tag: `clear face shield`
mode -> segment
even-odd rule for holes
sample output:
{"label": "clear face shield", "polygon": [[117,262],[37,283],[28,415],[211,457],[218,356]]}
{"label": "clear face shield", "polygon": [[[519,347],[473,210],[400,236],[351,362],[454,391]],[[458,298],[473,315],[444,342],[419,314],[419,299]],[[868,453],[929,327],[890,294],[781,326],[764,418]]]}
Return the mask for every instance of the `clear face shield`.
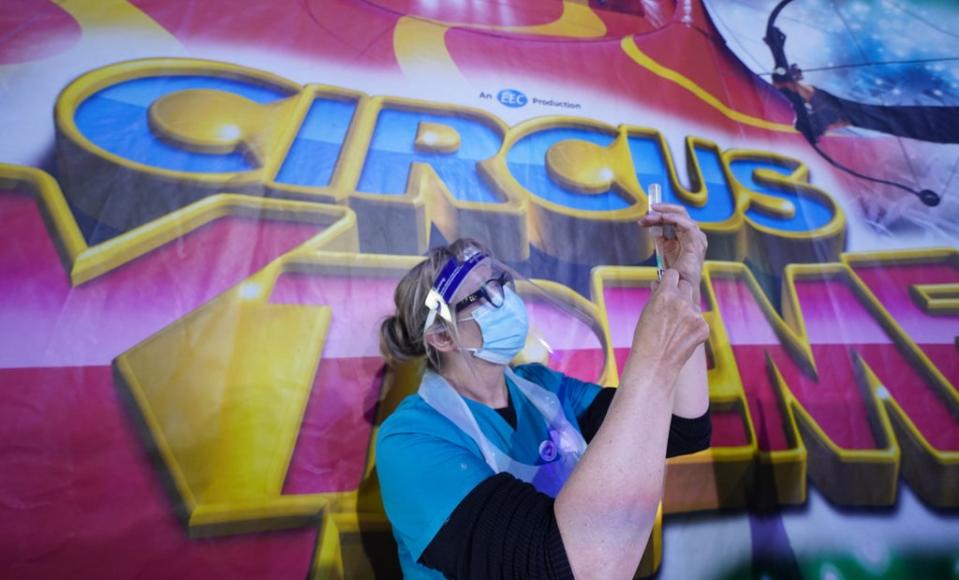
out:
{"label": "clear face shield", "polygon": [[424,329],[424,337],[445,331],[453,347],[444,354],[445,358],[457,357],[462,363],[459,367],[475,371],[478,364],[515,365],[537,362],[590,382],[605,382],[609,352],[596,306],[567,287],[545,280],[534,280],[527,278],[506,264],[477,250],[468,251],[461,259],[451,259],[441,271],[427,297],[426,306],[430,311]]}

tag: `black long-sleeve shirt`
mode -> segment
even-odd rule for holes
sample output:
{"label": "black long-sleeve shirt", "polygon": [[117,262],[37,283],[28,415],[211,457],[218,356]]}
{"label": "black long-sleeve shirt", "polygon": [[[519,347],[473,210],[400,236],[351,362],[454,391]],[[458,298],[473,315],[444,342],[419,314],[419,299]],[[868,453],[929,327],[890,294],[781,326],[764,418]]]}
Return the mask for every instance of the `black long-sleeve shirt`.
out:
{"label": "black long-sleeve shirt", "polygon": [[[420,563],[440,571],[448,577],[461,578],[573,578],[572,573],[553,510],[554,499],[508,473],[499,473],[488,478],[475,487],[458,505],[421,556]],[[689,419],[672,416],[666,456],[670,457],[696,452],[710,447],[711,423],[708,412],[699,418]],[[581,416],[577,418],[583,438],[589,443],[599,429],[617,389],[604,388]],[[497,410],[515,429],[516,423],[515,408],[510,400],[509,407]]]}

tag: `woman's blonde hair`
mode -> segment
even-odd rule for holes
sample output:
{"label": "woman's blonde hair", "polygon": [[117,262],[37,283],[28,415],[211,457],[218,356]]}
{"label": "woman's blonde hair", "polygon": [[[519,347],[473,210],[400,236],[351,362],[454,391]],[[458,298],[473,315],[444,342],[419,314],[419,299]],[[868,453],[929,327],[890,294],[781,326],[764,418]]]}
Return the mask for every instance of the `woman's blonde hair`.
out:
{"label": "woman's blonde hair", "polygon": [[[380,349],[387,363],[391,366],[425,356],[429,367],[438,371],[440,363],[439,353],[428,345],[425,339],[424,328],[429,311],[425,304],[427,295],[440,271],[452,257],[462,261],[467,249],[479,250],[489,256],[489,251],[480,243],[469,238],[459,239],[447,246],[433,248],[427,254],[425,260],[413,268],[400,280],[394,293],[395,313],[384,320],[380,328]],[[450,332],[455,334],[455,327],[441,318],[437,318],[437,324],[445,325]]]}

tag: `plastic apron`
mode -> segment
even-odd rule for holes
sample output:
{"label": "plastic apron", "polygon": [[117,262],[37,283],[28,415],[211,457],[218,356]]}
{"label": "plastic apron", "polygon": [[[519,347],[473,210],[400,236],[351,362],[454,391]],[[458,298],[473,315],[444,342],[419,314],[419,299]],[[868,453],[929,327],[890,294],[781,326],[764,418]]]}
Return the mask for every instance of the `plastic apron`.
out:
{"label": "plastic apron", "polygon": [[586,443],[581,434],[566,418],[561,403],[555,394],[526,379],[520,377],[507,367],[506,375],[542,416],[547,424],[549,439],[543,441],[539,447],[540,458],[547,462],[541,465],[530,465],[515,460],[492,443],[481,430],[465,401],[441,375],[431,371],[426,372],[418,392],[419,396],[438,412],[456,425],[477,444],[487,464],[497,473],[507,472],[521,480],[533,484],[536,489],[552,497],[557,495],[585,450]]}

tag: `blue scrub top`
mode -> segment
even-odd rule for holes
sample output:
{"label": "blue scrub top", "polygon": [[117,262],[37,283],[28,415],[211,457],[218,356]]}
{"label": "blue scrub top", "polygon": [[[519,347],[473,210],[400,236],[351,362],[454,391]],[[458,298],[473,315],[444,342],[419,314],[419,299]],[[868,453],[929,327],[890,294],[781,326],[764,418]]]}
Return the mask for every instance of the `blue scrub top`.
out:
{"label": "blue scrub top", "polygon": [[[482,481],[494,474],[474,441],[454,424],[424,401],[418,394],[406,398],[382,425],[377,435],[376,462],[384,506],[399,548],[400,563],[406,578],[443,578],[442,574],[417,563],[423,552],[460,502]],[[549,437],[545,419],[515,385],[507,379],[509,395],[516,412],[515,431],[494,409],[464,397],[481,430],[492,443],[517,461],[537,465],[545,463],[539,456],[539,445]],[[539,364],[529,364],[514,368],[516,374],[556,394],[570,423],[579,428],[577,417],[587,409],[602,387],[577,380]]]}

